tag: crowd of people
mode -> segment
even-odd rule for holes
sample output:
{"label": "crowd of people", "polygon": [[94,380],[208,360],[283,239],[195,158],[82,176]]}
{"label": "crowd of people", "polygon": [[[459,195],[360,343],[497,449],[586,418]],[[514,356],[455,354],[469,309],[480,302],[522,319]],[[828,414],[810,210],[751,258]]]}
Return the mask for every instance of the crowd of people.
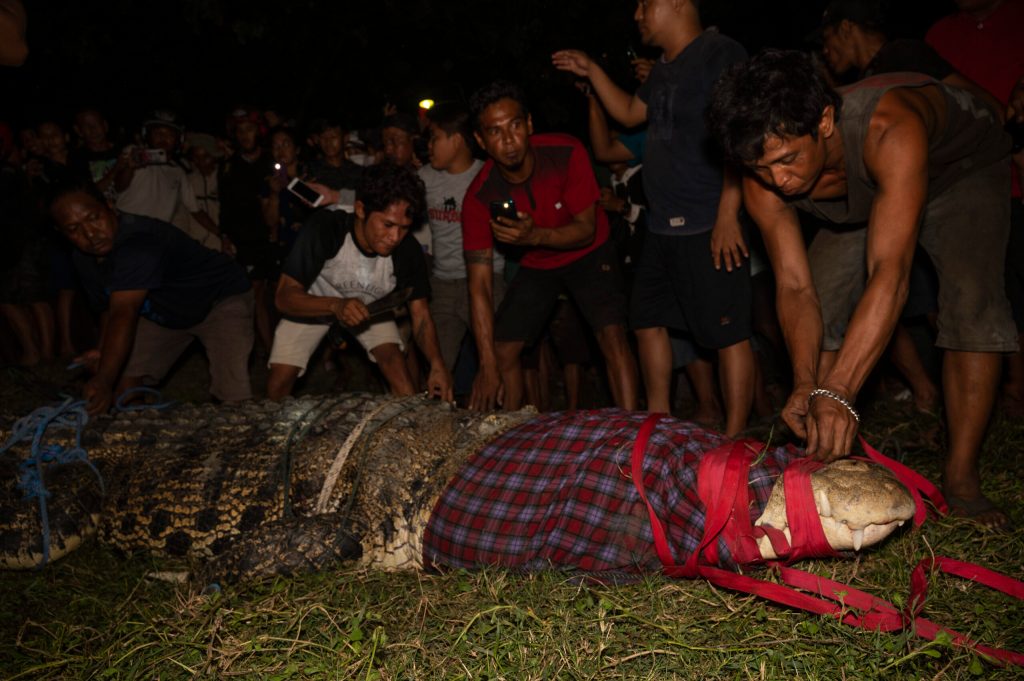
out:
{"label": "crowd of people", "polygon": [[[250,399],[252,362],[269,365],[265,396],[279,400],[290,394],[320,348],[357,343],[396,396],[422,391],[479,410],[547,407],[552,357],[562,367],[568,408],[579,405],[584,366],[600,367],[613,406],[670,413],[679,370],[689,379],[697,418],[734,437],[747,428],[752,414],[780,414],[813,456],[827,461],[851,453],[860,421],[856,398],[884,354],[902,376],[914,405],[923,411],[945,410],[950,435],[942,485],[954,509],[994,528],[1009,520],[981,491],[977,459],[996,400],[1017,416],[1024,406],[1024,284],[1021,125],[1024,120],[1024,0],[956,0],[960,11],[931,27],[926,40],[892,39],[878,0],[833,0],[823,16],[814,52],[767,50],[750,58],[742,44],[701,23],[698,0],[640,0],[635,15],[641,38],[659,56],[634,60],[636,83],[615,83],[596,59],[570,48],[552,54],[553,68],[571,73],[586,103],[587,144],[567,134],[535,131],[527,97],[519,85],[495,80],[463,102],[445,102],[417,114],[386,110],[378,127],[354,131],[335,118],[296,122],[271,111],[237,108],[215,134],[188,130],[171,110],[153,110],[127,145],[115,140],[101,110],[83,106],[70,124],[48,119],[16,131],[0,126],[5,248],[0,307],[15,342],[3,348],[23,364],[70,356],[91,371],[84,390],[91,413],[104,412],[127,387],[159,383],[193,340],[200,340],[209,359],[212,396],[223,401]],[[942,354],[941,389],[922,360],[907,324],[927,319]],[[767,384],[784,356],[793,378],[785,404],[773,404]],[[74,310],[78,291],[97,313],[93,329]]]}

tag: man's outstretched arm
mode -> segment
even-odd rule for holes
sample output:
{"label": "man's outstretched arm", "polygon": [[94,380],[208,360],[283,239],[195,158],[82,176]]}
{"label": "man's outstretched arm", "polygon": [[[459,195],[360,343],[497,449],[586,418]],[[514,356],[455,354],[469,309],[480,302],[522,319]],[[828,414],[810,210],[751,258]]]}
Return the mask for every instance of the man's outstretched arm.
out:
{"label": "man's outstretched arm", "polygon": [[[869,219],[866,252],[867,278],[865,290],[853,313],[843,344],[828,375],[821,377],[822,387],[833,391],[852,403],[889,341],[905,302],[909,287],[909,274],[917,237],[919,220],[926,202],[928,184],[927,167],[927,132],[923,118],[907,101],[903,93],[895,91],[883,97],[873,116],[864,150],[864,164],[878,187]],[[814,402],[809,420],[813,425],[808,434],[808,453],[825,461],[849,454],[857,426],[852,414],[835,400],[819,399]]]}
{"label": "man's outstretched arm", "polygon": [[477,250],[465,251],[470,302],[471,326],[479,357],[479,369],[473,384],[469,405],[471,410],[486,411],[493,410],[503,402],[503,387],[494,345],[493,250],[489,248]]}
{"label": "man's outstretched arm", "polygon": [[114,397],[114,388],[133,348],[140,310],[148,292],[147,290],[122,290],[111,293],[99,351],[98,367],[95,374],[83,387],[83,396],[87,402],[88,410],[91,415],[103,414],[109,409]]}
{"label": "man's outstretched arm", "polygon": [[437,397],[444,401],[451,402],[453,398],[453,384],[451,375],[445,364],[441,353],[435,324],[430,313],[429,305],[426,298],[421,298],[409,301],[408,307],[413,327],[413,333],[416,345],[423,353],[430,365],[430,369],[428,377],[428,391],[432,397]]}
{"label": "man's outstretched arm", "polygon": [[743,177],[743,201],[748,211],[759,227],[775,274],[777,287],[777,312],[793,368],[793,391],[782,411],[782,418],[799,437],[808,436],[805,421],[808,411],[808,395],[817,385],[817,375],[822,339],[822,325],[820,305],[813,283],[805,245],[801,233],[796,210],[753,176]]}
{"label": "man's outstretched arm", "polygon": [[635,95],[630,94],[616,85],[604,71],[583,52],[576,50],[562,50],[552,54],[552,62],[558,69],[570,72],[578,76],[589,79],[595,92],[610,115],[621,124],[627,127],[633,127],[647,120],[647,104]]}

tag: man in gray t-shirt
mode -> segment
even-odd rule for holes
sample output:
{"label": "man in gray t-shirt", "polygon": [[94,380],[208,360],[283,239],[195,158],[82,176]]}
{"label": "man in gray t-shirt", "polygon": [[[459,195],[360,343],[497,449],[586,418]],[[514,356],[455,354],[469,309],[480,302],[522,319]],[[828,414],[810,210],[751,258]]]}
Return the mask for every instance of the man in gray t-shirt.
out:
{"label": "man in gray t-shirt", "polygon": [[[474,158],[468,112],[454,104],[440,104],[428,112],[430,163],[418,171],[426,187],[427,212],[432,236],[433,267],[431,281],[432,299],[430,304],[438,335],[442,355],[449,370],[453,370],[463,338],[471,326],[467,276],[462,237],[462,204],[467,189],[483,165],[482,161]],[[504,257],[495,251],[493,288],[496,307],[504,295]]]}

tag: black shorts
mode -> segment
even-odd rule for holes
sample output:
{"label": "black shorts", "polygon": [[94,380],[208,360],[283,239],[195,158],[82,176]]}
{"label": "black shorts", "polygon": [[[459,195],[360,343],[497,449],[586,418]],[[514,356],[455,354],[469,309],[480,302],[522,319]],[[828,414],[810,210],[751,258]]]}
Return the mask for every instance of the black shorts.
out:
{"label": "black shorts", "polygon": [[606,242],[587,255],[565,266],[548,270],[520,267],[508,288],[504,299],[496,314],[494,337],[497,342],[524,342],[529,345],[539,338],[546,326],[560,293],[567,292],[594,331],[613,325],[625,326],[627,317],[627,301],[624,291],[624,284],[616,253],[610,242]]}
{"label": "black shorts", "polygon": [[721,349],[750,338],[752,334],[751,319],[751,282],[749,261],[730,273],[723,267],[720,271],[714,268],[710,248],[711,231],[696,235],[672,236],[650,233],[646,237],[640,260],[636,267],[630,309],[630,322],[633,329],[665,327],[689,332],[698,346],[714,350]]}
{"label": "black shorts", "polygon": [[575,304],[565,295],[560,295],[555,312],[547,328],[547,333],[520,356],[523,370],[539,368],[540,358],[540,350],[545,338],[549,339],[559,362],[562,366],[573,364],[587,364],[591,361],[590,342],[592,335],[587,328]]}

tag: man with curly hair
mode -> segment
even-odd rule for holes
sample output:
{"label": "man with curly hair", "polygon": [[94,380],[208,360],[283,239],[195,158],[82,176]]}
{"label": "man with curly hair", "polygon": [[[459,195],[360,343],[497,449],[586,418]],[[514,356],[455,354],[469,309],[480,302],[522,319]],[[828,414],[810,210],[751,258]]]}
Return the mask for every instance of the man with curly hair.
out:
{"label": "man with curly hair", "polygon": [[[918,242],[934,261],[939,278],[938,346],[944,349],[943,383],[950,447],[943,471],[945,494],[953,509],[990,528],[1008,525],[1007,516],[982,494],[977,463],[999,376],[1002,353],[1017,350],[1017,338],[1003,284],[1003,261],[1009,233],[1009,208],[1004,198],[1009,188],[1009,136],[1003,132],[997,110],[969,93],[920,74],[894,73],[871,77],[836,92],[827,85],[807,54],[770,50],[732,68],[715,85],[710,113],[713,129],[728,156],[745,167],[744,203],[762,232],[777,277],[779,317],[794,366],[794,390],[781,415],[798,435],[807,437],[807,455],[829,461],[849,454],[860,422],[852,403],[890,338],[907,296],[911,261]],[[830,258],[813,279],[796,209],[810,212],[829,222],[846,225],[867,222],[864,246]],[[823,320],[849,320],[848,324],[823,324]]]}
{"label": "man with curly hair", "polygon": [[423,183],[412,170],[386,163],[368,168],[357,186],[353,215],[342,211],[319,210],[305,223],[283,266],[274,302],[284,317],[277,326],[269,362],[267,397],[277,400],[289,395],[296,379],[304,373],[308,360],[335,320],[347,326],[380,369],[394,395],[410,395],[417,391],[403,358],[404,345],[392,315],[372,316],[366,306],[396,290],[411,289],[408,304],[415,341],[430,363],[428,389],[432,394],[450,402],[452,398],[452,380],[441,355],[435,326],[427,304],[430,293],[428,274],[418,243],[408,232],[415,219],[422,214],[425,200]]}

